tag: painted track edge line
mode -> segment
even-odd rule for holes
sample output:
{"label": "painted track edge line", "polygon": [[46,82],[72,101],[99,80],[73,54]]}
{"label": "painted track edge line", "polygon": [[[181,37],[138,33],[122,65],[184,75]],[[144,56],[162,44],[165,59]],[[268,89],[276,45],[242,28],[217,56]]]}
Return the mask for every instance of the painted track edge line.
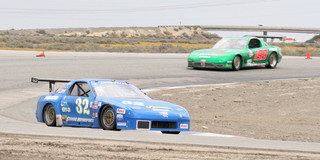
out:
{"label": "painted track edge line", "polygon": [[[294,78],[280,79],[265,80],[249,81],[242,81],[226,83],[218,83],[206,84],[190,85],[175,86],[167,87],[160,87],[152,88],[142,89],[142,91],[147,93],[149,92],[158,91],[174,89],[181,89],[185,88],[200,87],[210,86],[223,85],[228,85],[240,83],[245,83],[260,82],[273,81],[290,80],[308,79],[316,79],[313,77],[302,77],[298,78]],[[319,78],[320,78],[320,77],[316,77]]]}

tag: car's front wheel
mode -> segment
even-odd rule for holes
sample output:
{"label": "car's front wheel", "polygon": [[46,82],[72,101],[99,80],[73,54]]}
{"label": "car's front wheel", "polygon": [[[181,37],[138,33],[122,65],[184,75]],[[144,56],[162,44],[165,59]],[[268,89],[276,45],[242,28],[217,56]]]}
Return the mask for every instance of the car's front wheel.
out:
{"label": "car's front wheel", "polygon": [[160,131],[164,134],[179,134],[181,132],[179,131]]}
{"label": "car's front wheel", "polygon": [[56,116],[54,108],[52,104],[50,104],[46,106],[44,112],[44,116],[43,114],[44,121],[47,126],[55,126],[56,124]]}
{"label": "car's front wheel", "polygon": [[232,62],[232,68],[235,72],[236,71],[240,70],[241,66],[241,57],[239,56],[235,56]]}
{"label": "car's front wheel", "polygon": [[116,120],[115,113],[112,107],[104,107],[102,111],[99,118],[101,126],[104,130],[115,130],[116,128]]}
{"label": "car's front wheel", "polygon": [[277,62],[277,57],[276,53],[272,53],[269,58],[268,60],[268,64],[265,66],[268,68],[272,68],[270,69],[276,68],[278,61]]}

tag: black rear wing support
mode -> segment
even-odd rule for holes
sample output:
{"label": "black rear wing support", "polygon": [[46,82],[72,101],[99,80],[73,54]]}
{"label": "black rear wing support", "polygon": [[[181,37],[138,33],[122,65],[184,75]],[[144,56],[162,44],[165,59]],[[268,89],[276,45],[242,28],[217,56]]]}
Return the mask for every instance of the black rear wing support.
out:
{"label": "black rear wing support", "polygon": [[53,92],[52,91],[54,87],[54,85],[56,82],[63,83],[67,83],[71,81],[72,80],[68,80],[54,79],[44,79],[36,78],[32,77],[31,80],[32,83],[45,82],[49,82],[49,92]]}

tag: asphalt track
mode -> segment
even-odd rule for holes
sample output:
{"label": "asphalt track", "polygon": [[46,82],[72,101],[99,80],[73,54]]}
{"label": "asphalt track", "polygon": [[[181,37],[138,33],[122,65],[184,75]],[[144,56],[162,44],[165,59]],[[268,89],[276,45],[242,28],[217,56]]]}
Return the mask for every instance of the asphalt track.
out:
{"label": "asphalt track", "polygon": [[281,141],[259,140],[249,138],[215,134],[209,133],[201,133],[185,132],[179,135],[164,135],[159,132],[133,131],[122,131],[118,132],[108,131],[104,131],[100,129],[65,127],[48,127],[41,123],[35,122],[35,109],[38,96],[48,92],[48,84],[33,84],[29,82],[31,77],[63,79],[98,78],[116,79],[128,81],[143,89],[162,87],[168,87],[190,85],[225,83],[265,80],[320,77],[320,58],[315,58],[308,60],[303,57],[284,57],[283,60],[276,69],[255,68],[242,70],[237,72],[221,70],[197,70],[187,69],[187,54],[144,54],[122,53],[100,53],[46,52],[46,58],[37,58],[34,56],[40,52],[32,51],[0,51],[0,132],[7,133],[60,136],[123,140],[152,142],[165,143],[172,143],[230,147],[236,147],[260,149],[281,150],[315,152],[320,153],[320,143],[312,143]]}

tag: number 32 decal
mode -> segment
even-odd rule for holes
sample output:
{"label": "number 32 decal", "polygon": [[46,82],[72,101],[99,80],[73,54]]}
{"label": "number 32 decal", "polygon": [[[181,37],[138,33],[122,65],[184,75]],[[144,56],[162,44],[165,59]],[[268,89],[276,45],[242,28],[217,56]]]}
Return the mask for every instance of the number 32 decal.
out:
{"label": "number 32 decal", "polygon": [[86,99],[77,98],[75,104],[76,102],[76,110],[78,114],[83,114],[90,115],[89,101],[90,100]]}

